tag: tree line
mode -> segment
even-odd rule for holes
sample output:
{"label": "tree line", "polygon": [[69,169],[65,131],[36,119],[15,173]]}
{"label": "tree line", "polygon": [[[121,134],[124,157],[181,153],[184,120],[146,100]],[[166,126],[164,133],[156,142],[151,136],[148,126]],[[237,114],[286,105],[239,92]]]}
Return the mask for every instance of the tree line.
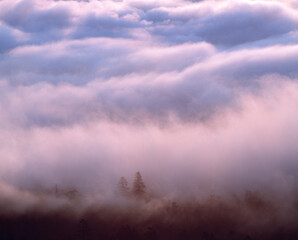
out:
{"label": "tree line", "polygon": [[136,172],[132,187],[130,190],[128,183],[128,182],[126,178],[122,176],[119,181],[118,184],[118,190],[121,195],[125,197],[133,196],[139,198],[144,198],[146,195],[146,186],[143,180],[141,173],[139,172],[140,171]]}

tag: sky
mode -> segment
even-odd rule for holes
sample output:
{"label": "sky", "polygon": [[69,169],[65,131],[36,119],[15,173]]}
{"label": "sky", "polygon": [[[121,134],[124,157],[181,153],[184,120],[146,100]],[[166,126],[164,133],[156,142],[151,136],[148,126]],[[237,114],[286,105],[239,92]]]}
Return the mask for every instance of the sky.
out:
{"label": "sky", "polygon": [[83,192],[112,192],[121,176],[126,176],[131,184],[135,171],[140,171],[149,189],[171,196],[203,195],[210,192],[221,193],[257,189],[264,191],[291,194],[297,191],[298,155],[298,1],[250,0],[197,1],[175,0],[171,1],[139,0],[84,0],[0,0],[0,183],[3,188],[52,188],[57,184],[63,187],[74,187]]}

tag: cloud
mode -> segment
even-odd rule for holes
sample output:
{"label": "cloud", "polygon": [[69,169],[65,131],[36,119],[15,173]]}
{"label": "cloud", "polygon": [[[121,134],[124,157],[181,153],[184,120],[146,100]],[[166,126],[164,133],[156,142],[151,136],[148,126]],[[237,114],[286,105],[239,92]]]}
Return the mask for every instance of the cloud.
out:
{"label": "cloud", "polygon": [[154,28],[150,29],[154,34],[162,36],[167,41],[183,42],[188,41],[206,41],[222,47],[229,47],[249,42],[253,42],[258,40],[285,34],[297,29],[297,19],[295,15],[295,10],[289,8],[286,4],[282,4],[273,1],[269,2],[259,1],[252,2],[246,1],[232,1],[227,4],[226,2],[206,1],[188,4],[177,7],[157,7],[150,10],[144,14],[143,18],[154,23]]}
{"label": "cloud", "polygon": [[0,26],[0,34],[1,42],[0,49],[0,53],[3,53],[12,49],[16,46],[17,46],[17,43],[15,35],[13,29],[10,28],[2,24]]}
{"label": "cloud", "polygon": [[70,23],[70,14],[65,8],[59,7],[54,7],[46,9],[38,8],[38,5],[36,1],[24,0],[14,4],[6,5],[5,1],[1,4],[5,5],[0,14],[1,20],[10,26],[25,32],[35,33],[36,32],[49,31],[53,29],[58,29],[67,27]]}
{"label": "cloud", "polygon": [[91,14],[87,16],[77,28],[77,30],[73,33],[73,37],[76,38],[99,37],[129,38],[131,35],[129,29],[134,28],[140,28],[145,25],[138,22],[133,19],[129,19],[128,15],[121,18],[117,17],[105,16],[95,16]]}
{"label": "cloud", "polygon": [[247,42],[251,42],[262,39],[266,39],[266,38],[287,33],[296,29],[298,25],[297,19],[293,12],[281,5],[268,3],[268,4],[257,3],[253,4],[241,3],[234,6],[225,8],[212,16],[208,16],[201,21],[197,31],[200,36],[206,41],[219,45],[233,46],[239,44]]}
{"label": "cloud", "polygon": [[[2,119],[1,156],[7,160],[1,165],[2,175],[8,182],[24,187],[41,186],[49,188],[56,183],[66,186],[75,186],[84,191],[112,191],[120,175],[132,176],[135,171],[141,170],[149,185],[164,194],[203,194],[211,191],[222,192],[226,190],[238,192],[242,189],[255,188],[268,191],[273,190],[289,192],[294,190],[296,178],[296,157],[297,151],[294,143],[297,135],[297,114],[293,110],[297,101],[297,83],[284,79],[265,81],[262,91],[258,95],[241,93],[238,105],[234,109],[228,108],[218,112],[207,123],[197,122],[190,123],[178,121],[174,116],[168,123],[158,125],[151,121],[151,117],[140,109],[138,114],[126,112],[121,115],[131,114],[131,121],[113,121],[112,113],[100,119],[93,115],[92,104],[84,99],[92,98],[90,89],[83,91],[78,88],[60,86],[55,90],[44,87],[32,89],[22,88],[16,96],[24,96],[19,99],[12,95],[9,100],[2,101],[1,111],[8,119]],[[34,125],[27,126],[18,120],[26,120],[25,116],[31,121],[35,121]],[[54,117],[64,119],[64,124],[53,121]],[[5,107],[4,103],[14,103],[14,105]],[[47,120],[53,123],[37,124]],[[141,123],[146,116],[150,121]],[[194,182],[199,184],[193,189]],[[98,112],[103,110],[98,106]],[[68,121],[76,119],[73,123]],[[256,139],[262,138],[261,142]]]}
{"label": "cloud", "polygon": [[[163,72],[180,71],[186,68],[193,63],[204,59],[210,55],[214,50],[212,45],[204,43],[192,44],[188,44],[177,46],[164,46],[150,42],[146,43],[141,41],[121,39],[112,40],[107,38],[96,39],[61,41],[58,43],[53,43],[40,46],[25,46],[14,49],[11,53],[6,55],[6,59],[0,65],[0,72],[5,76],[12,78],[16,82],[19,74],[22,73],[22,79],[27,81],[34,82],[32,74],[36,74],[39,82],[41,77],[46,81],[54,82],[65,81],[69,80],[71,83],[81,84],[89,82],[98,78],[103,78],[107,79],[113,76],[118,76],[130,74],[142,74],[158,72]],[[183,58],[177,57],[183,54]]]}
{"label": "cloud", "polygon": [[1,178],[4,183],[28,188],[38,185],[49,188],[57,183],[76,187],[84,191],[110,191],[121,175],[131,176],[136,170],[141,170],[150,185],[165,194],[200,194],[205,191],[237,191],[246,188],[262,188],[269,191],[274,183],[279,191],[292,191],[297,180],[295,171],[297,150],[294,145],[298,131],[296,106],[298,93],[297,80],[298,47],[297,42],[297,9],[291,2],[262,1],[61,1],[0,1],[0,73],[1,77],[0,86],[0,159],[7,159],[1,163]]}

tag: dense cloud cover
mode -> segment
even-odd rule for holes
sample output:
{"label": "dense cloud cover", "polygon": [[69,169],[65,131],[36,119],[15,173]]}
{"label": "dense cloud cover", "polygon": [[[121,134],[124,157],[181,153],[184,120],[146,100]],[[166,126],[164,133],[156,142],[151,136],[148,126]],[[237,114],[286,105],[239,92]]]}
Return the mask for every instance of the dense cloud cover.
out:
{"label": "dense cloud cover", "polygon": [[140,1],[127,0],[109,1],[1,0],[0,6],[0,173],[2,184],[31,189],[37,187],[52,188],[56,184],[77,188],[81,191],[103,192],[110,194],[114,189],[120,176],[132,176],[137,170],[141,171],[149,186],[155,191],[172,196],[208,194],[212,192],[239,191],[243,189],[279,190],[289,194],[297,191],[298,150],[296,146],[298,135],[298,7],[296,1],[235,1],[156,1],[152,0]]}

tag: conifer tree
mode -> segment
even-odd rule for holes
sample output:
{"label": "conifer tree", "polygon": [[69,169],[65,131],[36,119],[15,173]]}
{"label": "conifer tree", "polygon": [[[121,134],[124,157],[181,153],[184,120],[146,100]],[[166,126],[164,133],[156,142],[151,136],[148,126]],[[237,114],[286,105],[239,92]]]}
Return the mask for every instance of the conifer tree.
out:
{"label": "conifer tree", "polygon": [[90,236],[89,227],[87,221],[85,219],[81,219],[77,227],[77,235],[78,239],[82,240],[86,240],[90,239],[89,236],[90,238],[89,234]]}
{"label": "conifer tree", "polygon": [[133,191],[134,196],[139,197],[143,197],[146,193],[146,187],[144,183],[141,175],[140,172],[137,172],[135,176],[135,179],[133,184],[133,188],[132,193]]}
{"label": "conifer tree", "polygon": [[118,183],[118,187],[120,194],[124,196],[128,196],[129,194],[129,189],[127,179],[125,177],[121,177]]}

